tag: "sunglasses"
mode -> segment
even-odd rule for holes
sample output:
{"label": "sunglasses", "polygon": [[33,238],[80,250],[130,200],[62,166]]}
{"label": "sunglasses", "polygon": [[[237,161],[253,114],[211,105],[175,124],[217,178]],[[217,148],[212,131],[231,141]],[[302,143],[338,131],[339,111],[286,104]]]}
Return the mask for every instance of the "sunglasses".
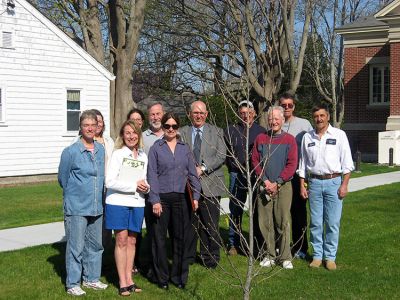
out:
{"label": "sunglasses", "polygon": [[288,104],[282,104],[280,105],[281,107],[286,109],[287,108],[292,109],[294,106],[295,105],[290,103]]}
{"label": "sunglasses", "polygon": [[163,124],[163,128],[167,130],[171,128],[171,126],[173,130],[176,130],[180,127],[176,124],[172,125],[168,124]]}

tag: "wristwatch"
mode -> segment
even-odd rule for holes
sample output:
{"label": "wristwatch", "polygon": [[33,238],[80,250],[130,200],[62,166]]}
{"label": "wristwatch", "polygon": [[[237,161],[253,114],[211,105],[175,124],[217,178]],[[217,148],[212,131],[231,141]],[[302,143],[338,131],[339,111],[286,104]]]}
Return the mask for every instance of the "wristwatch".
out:
{"label": "wristwatch", "polygon": [[201,171],[205,172],[207,169],[206,165],[203,163],[202,163],[200,167]]}

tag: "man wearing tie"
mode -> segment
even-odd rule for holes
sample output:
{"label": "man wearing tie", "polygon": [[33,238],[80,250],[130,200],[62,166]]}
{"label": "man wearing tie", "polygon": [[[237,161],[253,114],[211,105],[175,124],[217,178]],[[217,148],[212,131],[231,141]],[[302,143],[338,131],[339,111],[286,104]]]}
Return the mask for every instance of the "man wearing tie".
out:
{"label": "man wearing tie", "polygon": [[220,256],[219,252],[222,241],[219,232],[220,198],[225,191],[225,182],[222,167],[225,161],[226,149],[222,129],[207,123],[206,120],[208,113],[205,103],[201,101],[194,101],[190,107],[190,111],[189,116],[193,126],[185,126],[180,131],[182,140],[191,147],[196,165],[198,175],[199,175],[202,189],[197,212],[193,219],[193,228],[188,228],[187,235],[188,258],[194,261],[196,253],[197,241],[197,234],[200,238],[200,257],[204,266],[211,268],[215,268],[219,262]]}

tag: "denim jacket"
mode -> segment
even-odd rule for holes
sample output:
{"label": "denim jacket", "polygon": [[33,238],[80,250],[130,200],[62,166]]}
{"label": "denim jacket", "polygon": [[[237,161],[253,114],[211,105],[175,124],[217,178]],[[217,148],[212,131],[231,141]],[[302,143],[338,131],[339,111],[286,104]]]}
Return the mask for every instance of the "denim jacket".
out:
{"label": "denim jacket", "polygon": [[105,168],[104,163],[105,151],[103,146],[95,141],[94,146],[94,153],[88,151],[80,140],[79,140],[63,150],[59,166],[58,175],[58,181],[63,190],[63,206],[65,215],[93,216],[97,216],[103,213],[102,197],[104,181],[104,172]]}

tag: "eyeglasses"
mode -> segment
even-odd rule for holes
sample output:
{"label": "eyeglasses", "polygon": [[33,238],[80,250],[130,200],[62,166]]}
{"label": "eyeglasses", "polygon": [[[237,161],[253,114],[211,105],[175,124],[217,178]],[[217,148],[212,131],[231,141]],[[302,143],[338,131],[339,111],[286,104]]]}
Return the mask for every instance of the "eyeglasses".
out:
{"label": "eyeglasses", "polygon": [[294,106],[294,104],[290,103],[286,104],[281,104],[280,106],[285,109],[287,108],[292,109]]}
{"label": "eyeglasses", "polygon": [[171,126],[173,130],[176,130],[180,127],[176,124],[171,125],[169,124],[163,124],[163,128],[167,130],[171,128]]}

